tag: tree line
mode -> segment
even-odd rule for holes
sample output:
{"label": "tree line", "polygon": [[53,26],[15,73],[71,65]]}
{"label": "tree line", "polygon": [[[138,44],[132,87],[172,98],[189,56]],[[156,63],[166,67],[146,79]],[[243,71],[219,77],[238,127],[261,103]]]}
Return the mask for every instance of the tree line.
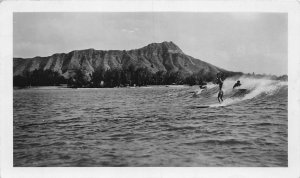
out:
{"label": "tree line", "polygon": [[35,70],[31,72],[26,72],[22,77],[21,75],[15,76],[13,78],[13,86],[23,87],[32,86],[56,86],[63,83],[66,83],[67,80],[57,72],[55,72],[51,70]]}
{"label": "tree line", "polygon": [[136,86],[159,85],[171,85],[173,84],[180,85],[184,84],[189,85],[204,84],[202,83],[213,81],[216,76],[210,75],[202,75],[200,72],[198,73],[186,76],[179,72],[169,72],[159,71],[155,73],[151,73],[147,68],[137,68],[136,71],[132,65],[127,69],[116,69],[102,70],[98,70],[93,73],[89,75],[89,79],[88,81],[85,72],[81,70],[77,70],[72,80],[69,84],[73,87],[90,87],[94,88],[105,87],[117,87]]}
{"label": "tree line", "polygon": [[[179,72],[169,72],[159,71],[155,73],[152,73],[145,68],[138,68],[136,69],[132,66],[128,67],[130,68],[123,69],[97,70],[91,74],[87,74],[84,70],[79,69],[75,70],[73,76],[68,79],[66,79],[57,72],[49,70],[35,70],[32,72],[28,72],[21,76],[14,76],[13,81],[14,86],[22,87],[33,86],[54,86],[62,84],[66,84],[70,87],[78,88],[83,87],[89,87],[93,88],[104,87],[118,87],[135,86],[158,85],[168,85],[175,84],[179,85],[183,84],[190,85],[204,84],[205,82],[209,82],[214,81],[216,75],[210,74],[203,75],[201,72],[186,76]],[[224,78],[231,75],[230,73],[225,73]]]}

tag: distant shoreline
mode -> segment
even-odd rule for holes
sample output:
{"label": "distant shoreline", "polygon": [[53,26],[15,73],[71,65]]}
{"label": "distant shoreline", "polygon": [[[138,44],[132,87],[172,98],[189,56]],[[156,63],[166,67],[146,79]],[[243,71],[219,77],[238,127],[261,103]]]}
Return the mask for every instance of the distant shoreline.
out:
{"label": "distant shoreline", "polygon": [[[95,89],[114,88],[150,88],[154,87],[158,88],[163,87],[177,88],[181,88],[192,87],[192,86],[186,85],[149,85],[145,86],[138,86],[118,87],[102,87],[97,88],[93,87],[81,87],[73,88],[74,89]],[[41,90],[58,89],[73,89],[71,88],[73,87],[61,86],[32,86],[30,87],[13,87],[14,90],[25,89],[37,89]],[[192,85],[194,86],[198,86],[196,85]]]}

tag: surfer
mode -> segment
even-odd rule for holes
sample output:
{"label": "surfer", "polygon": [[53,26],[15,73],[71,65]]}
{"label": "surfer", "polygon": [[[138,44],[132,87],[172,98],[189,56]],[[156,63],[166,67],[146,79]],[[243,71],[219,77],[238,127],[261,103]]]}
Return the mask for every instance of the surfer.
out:
{"label": "surfer", "polygon": [[223,80],[221,76],[221,73],[217,73],[217,79],[216,77],[217,82],[216,82],[219,86],[219,90],[222,90],[223,82]]}
{"label": "surfer", "polygon": [[239,80],[234,84],[233,89],[236,87],[242,86],[241,85],[241,84]]}
{"label": "surfer", "polygon": [[217,73],[217,84],[219,85],[219,89],[218,98],[217,98],[220,104],[221,101],[223,101],[223,92],[222,88],[223,84],[223,80],[221,76],[221,73]]}
{"label": "surfer", "polygon": [[202,89],[207,89],[207,85],[206,87],[207,83],[203,82],[202,81],[199,85],[199,88]]}
{"label": "surfer", "polygon": [[220,104],[222,100],[223,103],[223,91],[221,89],[218,94],[218,100]]}

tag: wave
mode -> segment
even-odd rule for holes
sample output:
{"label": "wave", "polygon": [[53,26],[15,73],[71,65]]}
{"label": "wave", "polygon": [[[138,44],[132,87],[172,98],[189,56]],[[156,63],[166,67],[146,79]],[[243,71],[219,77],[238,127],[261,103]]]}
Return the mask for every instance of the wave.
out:
{"label": "wave", "polygon": [[[203,89],[194,91],[193,97],[197,97],[201,102],[201,104],[206,105],[210,107],[214,107],[225,106],[236,104],[246,101],[251,101],[255,100],[258,101],[267,97],[286,97],[287,99],[288,82],[286,81],[273,80],[266,78],[257,79],[243,76],[239,78],[227,78],[224,82],[222,90],[224,94],[223,97],[224,101],[222,103],[218,103],[217,98],[219,90],[218,85],[212,84],[207,84],[207,89]],[[241,86],[234,89],[233,90],[233,86],[237,80],[240,80]]]}

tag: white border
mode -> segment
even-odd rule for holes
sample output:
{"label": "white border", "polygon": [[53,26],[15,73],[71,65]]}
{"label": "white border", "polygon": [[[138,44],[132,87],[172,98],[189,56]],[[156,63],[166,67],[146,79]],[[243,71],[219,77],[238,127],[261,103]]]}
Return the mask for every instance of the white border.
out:
{"label": "white border", "polygon": [[[200,177],[248,178],[257,177],[270,177],[274,178],[291,177],[300,178],[300,133],[299,128],[300,124],[299,119],[300,99],[299,95],[300,87],[300,54],[300,4],[297,0],[289,1],[230,1],[228,2],[222,1],[129,1],[121,0],[123,1],[90,1],[86,2],[78,1],[57,1],[41,2],[31,1],[27,2],[13,1],[0,3],[0,92],[1,152],[0,177],[26,177],[30,178],[35,177],[70,177],[74,178],[85,177],[146,177],[148,178],[157,177],[163,178],[168,177],[185,177],[189,178]],[[143,168],[139,167],[119,168],[13,168],[13,126],[12,73],[13,43],[12,37],[13,29],[12,16],[13,12],[136,12],[143,11],[149,12],[158,11],[195,12],[278,12],[288,13],[288,74],[289,78],[288,115],[288,168],[253,168],[195,167],[187,168],[157,167]]]}

